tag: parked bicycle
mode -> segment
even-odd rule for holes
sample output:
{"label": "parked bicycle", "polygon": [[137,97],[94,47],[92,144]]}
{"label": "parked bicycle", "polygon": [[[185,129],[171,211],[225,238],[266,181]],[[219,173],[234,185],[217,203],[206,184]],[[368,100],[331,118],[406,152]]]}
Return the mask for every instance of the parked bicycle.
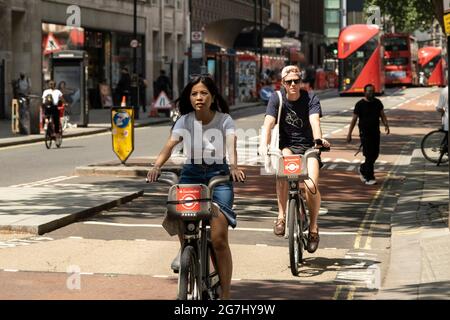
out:
{"label": "parked bicycle", "polygon": [[[285,235],[289,242],[289,247],[290,267],[292,275],[298,276],[299,272],[299,266],[303,260],[303,253],[304,249],[307,245],[307,236],[306,232],[309,226],[309,222],[308,213],[305,206],[306,200],[304,192],[299,184],[309,179],[307,166],[308,158],[322,151],[329,151],[330,148],[321,147],[314,149],[308,149],[304,155],[300,155],[280,156],[279,161],[277,176],[288,180],[289,192],[288,199],[286,216]],[[318,146],[323,145],[320,139],[315,141]]]}
{"label": "parked bicycle", "polygon": [[221,175],[212,178],[207,186],[202,184],[178,184],[179,178],[174,172],[162,172],[157,182],[163,182],[171,186],[168,193],[167,209],[167,213],[169,217],[181,222],[182,228],[182,240],[180,264],[178,283],[178,292],[177,296],[179,300],[214,300],[219,297],[220,287],[220,282],[217,267],[217,259],[212,244],[210,234],[209,223],[212,216],[212,196],[214,188],[220,184],[225,183],[230,181],[230,175]]}
{"label": "parked bicycle", "polygon": [[421,143],[421,149],[424,156],[428,161],[436,163],[438,167],[441,163],[446,163],[449,161],[448,156],[448,133],[441,128],[441,129],[434,130],[425,135]]}

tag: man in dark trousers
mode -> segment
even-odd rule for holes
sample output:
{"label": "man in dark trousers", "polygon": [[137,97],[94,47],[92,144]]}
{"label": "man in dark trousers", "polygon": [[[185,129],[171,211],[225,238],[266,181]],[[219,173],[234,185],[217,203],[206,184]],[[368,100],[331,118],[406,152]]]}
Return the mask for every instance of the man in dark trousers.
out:
{"label": "man in dark trousers", "polygon": [[379,155],[380,145],[380,117],[384,125],[386,134],[390,133],[388,122],[385,114],[383,110],[384,107],[381,101],[375,97],[374,93],[375,87],[371,84],[367,84],[364,89],[365,97],[358,102],[355,107],[353,116],[347,137],[347,142],[350,143],[352,139],[352,133],[358,118],[359,118],[358,127],[359,128],[361,144],[365,161],[359,168],[359,170],[361,181],[368,185],[372,185],[376,184],[374,172],[374,164]]}
{"label": "man in dark trousers", "polygon": [[155,99],[158,97],[162,90],[163,91],[164,91],[171,100],[172,98],[172,88],[171,83],[169,78],[166,74],[165,70],[160,70],[160,75],[156,80],[154,83],[154,95]]}
{"label": "man in dark trousers", "polygon": [[123,96],[125,96],[127,105],[130,105],[131,101],[129,101],[129,97],[131,92],[131,78],[128,69],[124,66],[121,70],[121,76],[117,85],[116,89],[116,93],[118,101],[119,105],[120,104]]}

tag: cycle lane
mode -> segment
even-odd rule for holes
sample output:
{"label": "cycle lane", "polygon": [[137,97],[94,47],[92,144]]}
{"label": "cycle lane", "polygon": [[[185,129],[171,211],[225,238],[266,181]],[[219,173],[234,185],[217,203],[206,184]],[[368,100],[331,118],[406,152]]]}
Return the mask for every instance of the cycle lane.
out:
{"label": "cycle lane", "polygon": [[[301,278],[291,277],[288,267],[287,241],[275,237],[270,232],[264,231],[264,239],[269,238],[278,241],[276,245],[255,240],[256,231],[242,231],[230,232],[230,238],[235,264],[233,287],[233,297],[237,299],[259,298],[264,299],[314,299],[347,298],[355,294],[343,287],[338,291],[339,284],[335,280],[342,266],[355,256],[348,253],[353,249],[343,244],[341,249],[328,246],[339,236],[322,235],[321,248],[313,255],[305,255],[306,264]],[[330,231],[337,222],[342,221],[340,232],[345,224],[345,218],[337,214],[338,203],[343,206],[342,211],[347,212],[347,223],[352,223],[351,230],[357,234],[347,235],[351,238],[348,242],[354,242],[366,211],[355,212],[354,205],[360,203],[362,208],[366,210],[382,185],[388,171],[376,174],[380,184],[376,186],[368,186],[362,185],[356,173],[343,170],[323,170],[321,187],[324,205],[328,212],[320,217],[322,222],[321,233]],[[413,113],[400,109],[388,116],[394,129],[390,137],[383,136],[382,150],[380,159],[386,159],[391,167],[400,147],[406,144],[411,137],[413,124],[420,122],[425,116],[419,109],[409,105]],[[247,168],[249,178],[246,185],[236,185],[237,205],[247,205],[244,201],[249,198],[254,203],[260,201],[273,201],[275,195],[273,177],[259,177],[255,168]],[[132,278],[138,279],[139,275],[133,276],[122,274],[110,277],[111,289],[100,280],[106,278],[104,274],[82,276],[82,296],[89,298],[97,296],[106,298],[110,296],[122,299],[112,287],[129,277],[130,284],[134,283]],[[140,297],[154,299],[166,298],[172,299],[176,290],[176,282],[172,275],[168,274],[169,278],[157,278],[156,270],[153,274],[144,276],[140,281],[147,287],[152,287],[151,283],[164,283],[160,290],[152,291],[140,290],[142,294],[133,295],[124,288],[122,294],[124,299]],[[338,159],[352,159],[354,153],[343,141],[344,134],[330,138],[333,143],[333,151],[326,155]],[[73,294],[64,285],[68,275],[63,268],[59,273],[42,275],[46,277],[62,277],[58,282],[61,294]],[[177,249],[177,243],[166,239],[165,243],[159,247],[162,252],[170,248],[166,259],[161,259],[167,271],[167,262]],[[271,228],[271,220],[256,221],[267,229]],[[102,243],[105,254],[118,250],[113,246],[109,247]],[[361,248],[367,246],[367,233],[361,236]],[[239,227],[244,228],[249,221],[239,218]],[[23,273],[6,273],[8,278],[17,277]],[[97,289],[89,290],[89,283],[96,283]],[[241,216],[250,214],[242,209],[237,213]],[[373,226],[373,220],[366,224],[363,229]],[[404,126],[404,121],[411,113],[410,121]],[[72,246],[66,243],[65,248],[69,253]],[[427,128],[418,128],[414,131],[427,131]],[[317,283],[321,284],[321,289],[317,290]],[[355,264],[362,259],[353,259]],[[268,213],[260,210],[260,215]],[[249,245],[250,241],[259,242]],[[153,256],[159,253],[148,253]],[[126,269],[123,273],[130,273]],[[36,296],[40,295],[37,289]]]}

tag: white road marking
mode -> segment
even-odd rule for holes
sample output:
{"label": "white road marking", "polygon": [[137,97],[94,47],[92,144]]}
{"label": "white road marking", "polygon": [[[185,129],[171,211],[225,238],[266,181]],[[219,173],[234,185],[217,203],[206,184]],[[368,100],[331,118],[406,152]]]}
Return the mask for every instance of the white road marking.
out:
{"label": "white road marking", "polygon": [[[128,224],[114,223],[106,222],[90,221],[87,221],[82,224],[97,225],[111,226],[122,227],[130,227],[155,228],[163,228],[162,225],[158,224]],[[229,230],[236,231],[244,231],[265,232],[273,232],[273,228],[237,228],[233,229],[229,226]],[[320,234],[323,235],[331,235],[342,236],[355,235],[358,233],[354,232],[331,232],[321,231]]]}
{"label": "white road marking", "polygon": [[20,270],[14,269],[5,269],[2,271],[7,272],[17,272]]}
{"label": "white road marking", "polygon": [[15,185],[9,186],[14,188],[25,187],[31,187],[42,186],[42,185],[54,183],[63,181],[76,178],[79,176],[58,176],[60,177],[56,177],[42,180],[28,183]]}

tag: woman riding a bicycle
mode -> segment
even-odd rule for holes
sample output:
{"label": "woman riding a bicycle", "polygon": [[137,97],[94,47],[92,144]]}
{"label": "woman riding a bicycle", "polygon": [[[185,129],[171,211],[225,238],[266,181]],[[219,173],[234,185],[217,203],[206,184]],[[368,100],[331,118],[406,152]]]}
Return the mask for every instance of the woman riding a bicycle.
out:
{"label": "woman riding a bicycle", "polygon": [[[176,103],[182,116],[178,119],[171,131],[170,136],[155,162],[154,166],[148,173],[147,177],[150,182],[155,182],[161,172],[161,168],[170,157],[173,149],[179,143],[183,140],[183,146],[187,159],[181,171],[180,184],[203,184],[207,185],[210,179],[218,175],[230,175],[234,181],[244,181],[245,173],[237,167],[237,158],[235,124],[229,113],[229,106],[221,95],[212,79],[208,76],[199,76],[190,82],[184,89]],[[228,240],[228,226],[236,227],[236,215],[233,209],[234,193],[232,183],[217,185],[212,196],[214,214],[210,222],[212,244],[218,260],[218,270],[221,287],[221,299],[229,299],[232,274],[232,258]],[[229,165],[226,161],[227,151],[229,156]]]}

